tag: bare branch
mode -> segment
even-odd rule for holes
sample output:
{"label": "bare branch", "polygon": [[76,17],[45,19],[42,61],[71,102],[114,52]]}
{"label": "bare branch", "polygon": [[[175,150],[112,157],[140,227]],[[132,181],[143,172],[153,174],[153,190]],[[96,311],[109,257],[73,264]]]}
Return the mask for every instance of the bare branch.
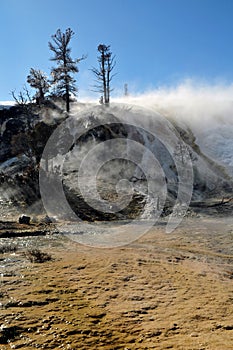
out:
{"label": "bare branch", "polygon": [[10,92],[13,98],[17,105],[26,107],[25,106],[30,102],[32,102],[32,98],[31,98],[30,94],[26,85],[23,86],[23,91],[20,91],[18,94],[18,96],[16,96],[15,90],[13,90]]}

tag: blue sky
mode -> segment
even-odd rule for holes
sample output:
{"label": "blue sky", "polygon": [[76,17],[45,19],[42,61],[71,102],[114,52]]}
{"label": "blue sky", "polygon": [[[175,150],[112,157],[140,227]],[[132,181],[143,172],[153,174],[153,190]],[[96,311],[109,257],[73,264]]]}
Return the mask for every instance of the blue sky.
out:
{"label": "blue sky", "polygon": [[96,65],[97,47],[100,43],[109,44],[116,57],[117,64],[115,70],[117,74],[113,82],[115,89],[115,94],[123,92],[124,83],[128,83],[130,92],[141,92],[164,86],[173,86],[188,78],[214,84],[220,81],[230,85],[233,81],[233,0],[227,0],[52,0],[0,0],[0,11],[1,15],[0,28],[1,49],[0,54],[0,100],[10,100],[10,90],[21,90],[31,67],[41,69],[49,74],[52,62],[48,59],[52,56],[47,43],[59,27],[64,31],[67,27],[71,27],[75,33],[71,43],[73,58],[79,57],[83,54],[88,54],[88,58],[79,64],[80,72],[76,77],[80,97],[91,94],[91,87],[94,83],[90,68]]}

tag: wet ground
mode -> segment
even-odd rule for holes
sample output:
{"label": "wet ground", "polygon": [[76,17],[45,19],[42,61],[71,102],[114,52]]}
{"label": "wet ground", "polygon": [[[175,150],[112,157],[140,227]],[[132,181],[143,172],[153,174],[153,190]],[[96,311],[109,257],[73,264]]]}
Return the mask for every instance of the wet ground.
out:
{"label": "wet ground", "polygon": [[[64,235],[54,233],[41,236],[1,238],[0,246],[17,246],[17,251],[0,253],[0,296],[1,308],[0,349],[112,349],[179,349],[188,350],[195,349],[224,350],[233,348],[233,218],[229,215],[225,217],[221,216],[199,215],[191,218],[185,218],[176,230],[170,234],[165,234],[165,223],[161,220],[144,235],[137,240],[121,247],[103,249],[82,245]],[[31,263],[23,253],[32,247],[51,254],[53,260],[43,263]],[[76,231],[84,232],[80,223]]]}

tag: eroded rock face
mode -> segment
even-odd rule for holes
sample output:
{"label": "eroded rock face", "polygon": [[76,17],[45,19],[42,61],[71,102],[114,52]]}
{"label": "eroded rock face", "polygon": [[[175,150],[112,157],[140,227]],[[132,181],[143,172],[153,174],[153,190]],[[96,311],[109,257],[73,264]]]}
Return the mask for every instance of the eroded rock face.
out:
{"label": "eroded rock face", "polygon": [[18,134],[22,131],[25,130],[25,125],[24,121],[16,118],[11,118],[7,120],[6,120],[1,123],[0,146],[0,162],[3,162],[12,157],[12,140],[13,136]]}
{"label": "eroded rock face", "polygon": [[[141,110],[128,110],[118,106],[111,106],[106,109],[102,107],[82,110],[65,120],[47,123],[42,120],[37,121],[31,128],[28,146],[33,156],[33,164],[38,164],[43,153],[40,165],[41,182],[39,187],[39,169],[26,169],[19,175],[19,167],[9,173],[13,180],[7,184],[14,189],[14,197],[31,204],[40,197],[39,189],[49,198],[54,210],[53,215],[57,216],[57,209],[60,215],[64,210],[62,203],[65,196],[73,211],[84,220],[92,221],[97,220],[111,220],[133,218],[138,216],[144,210],[145,202],[149,199],[151,211],[160,210],[160,206],[170,207],[174,205],[177,197],[180,184],[183,180],[182,175],[186,173],[187,186],[183,188],[183,197],[191,196],[192,200],[203,199],[209,196],[224,195],[232,190],[232,181],[223,168],[203,154],[195,142],[195,136],[189,128],[171,123],[161,116]],[[1,125],[1,135],[2,159],[9,159],[12,155],[12,141],[14,136],[27,130],[29,120],[25,116],[19,119],[4,116]],[[64,194],[57,194],[62,187]],[[36,166],[30,163],[31,168]]]}
{"label": "eroded rock face", "polygon": [[23,154],[30,154],[30,148],[32,148],[32,153],[36,158],[37,154],[42,154],[44,146],[47,140],[51,134],[57,122],[52,122],[44,117],[45,113],[45,107],[40,108],[35,105],[30,105],[26,110],[24,107],[16,106],[12,107],[9,109],[0,110],[0,163],[6,161],[15,156],[19,156]]}

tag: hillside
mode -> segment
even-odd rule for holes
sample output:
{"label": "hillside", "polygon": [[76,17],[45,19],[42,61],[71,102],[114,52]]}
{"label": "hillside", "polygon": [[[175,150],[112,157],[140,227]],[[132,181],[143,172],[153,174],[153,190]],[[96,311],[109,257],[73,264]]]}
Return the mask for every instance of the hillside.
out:
{"label": "hillside", "polygon": [[[204,141],[196,137],[190,126],[178,120],[165,117],[153,111],[133,106],[117,104],[107,107],[79,104],[74,104],[69,119],[60,105],[50,103],[40,108],[32,104],[26,108],[14,107],[0,111],[1,183],[1,202],[13,201],[20,211],[29,211],[32,207],[42,209],[41,205],[36,206],[42,195],[44,204],[49,215],[58,218],[72,218],[74,213],[84,220],[113,220],[135,218],[150,218],[154,216],[170,214],[173,208],[212,198],[228,198],[232,196],[232,178],[228,168],[208,156],[205,138],[205,147],[201,147]],[[39,175],[41,180],[39,187]]]}

